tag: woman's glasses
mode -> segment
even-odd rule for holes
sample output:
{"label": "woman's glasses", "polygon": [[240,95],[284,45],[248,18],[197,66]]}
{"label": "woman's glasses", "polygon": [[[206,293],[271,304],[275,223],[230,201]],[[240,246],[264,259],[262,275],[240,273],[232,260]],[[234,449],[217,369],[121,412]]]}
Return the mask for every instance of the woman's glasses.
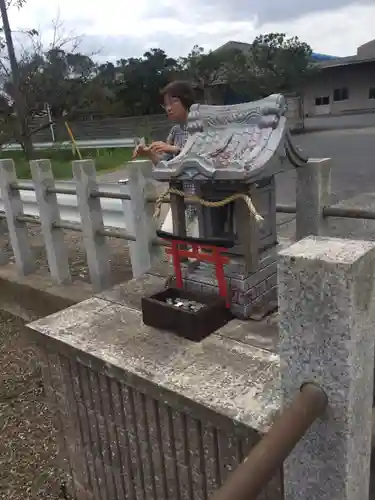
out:
{"label": "woman's glasses", "polygon": [[164,111],[168,111],[168,109],[172,108],[174,105],[180,103],[180,100],[177,98],[172,98],[171,100],[167,101],[163,104],[161,106]]}

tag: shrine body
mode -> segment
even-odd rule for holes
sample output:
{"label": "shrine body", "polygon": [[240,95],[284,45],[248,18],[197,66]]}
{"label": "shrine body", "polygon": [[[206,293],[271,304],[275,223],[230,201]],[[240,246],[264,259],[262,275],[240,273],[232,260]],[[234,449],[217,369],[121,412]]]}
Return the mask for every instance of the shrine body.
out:
{"label": "shrine body", "polygon": [[[198,246],[220,247],[225,254],[223,269],[228,305],[234,315],[243,319],[258,316],[262,317],[277,307],[277,288],[276,261],[278,244],[276,229],[276,198],[275,175],[302,166],[308,161],[294,145],[285,116],[286,104],[283,96],[275,94],[258,101],[230,106],[192,105],[188,119],[189,137],[181,153],[170,161],[162,161],[154,167],[153,175],[157,181],[168,183],[170,194],[172,227],[166,232],[166,224],[162,227],[164,236],[184,242],[196,251]],[[223,285],[207,260],[191,259],[182,266],[181,284],[187,290],[212,294],[222,294]],[[195,196],[191,197],[183,193],[186,183],[193,184]],[[192,217],[186,217],[186,204],[194,208]]]}

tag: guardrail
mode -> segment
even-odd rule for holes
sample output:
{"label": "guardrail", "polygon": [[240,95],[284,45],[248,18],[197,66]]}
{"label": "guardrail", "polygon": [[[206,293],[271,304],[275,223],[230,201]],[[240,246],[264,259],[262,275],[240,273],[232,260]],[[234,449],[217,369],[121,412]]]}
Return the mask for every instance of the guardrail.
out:
{"label": "guardrail", "polygon": [[[98,183],[98,191],[107,193],[107,197],[100,198],[101,209],[103,214],[103,222],[105,227],[122,229],[126,229],[126,225],[124,215],[124,207],[121,196],[126,192],[126,179],[120,185],[113,183]],[[57,201],[59,208],[60,217],[62,221],[79,224],[81,220],[79,210],[76,191],[76,181],[56,181],[55,186],[57,197]],[[35,186],[33,181],[20,180],[18,183],[19,194],[23,205],[23,214],[32,217],[40,217],[39,205],[35,193]],[[4,200],[0,196],[0,211],[5,211]]]}
{"label": "guardrail", "polygon": [[[76,141],[76,144],[79,149],[106,149],[129,148],[134,147],[135,142],[135,138],[123,138],[119,139],[111,139],[89,140],[80,140]],[[34,143],[33,145],[35,150],[58,149],[71,149],[73,144],[69,141],[65,141],[63,142],[52,142]],[[2,151],[18,151],[22,150],[21,144],[8,144],[1,147]]]}

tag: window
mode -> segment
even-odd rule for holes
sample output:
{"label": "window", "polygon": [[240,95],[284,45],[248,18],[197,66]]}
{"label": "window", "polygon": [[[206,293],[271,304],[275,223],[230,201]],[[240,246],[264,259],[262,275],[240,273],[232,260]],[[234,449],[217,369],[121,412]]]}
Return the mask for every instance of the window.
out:
{"label": "window", "polygon": [[315,100],[315,105],[317,106],[328,105],[330,104],[330,100],[329,96],[324,96],[326,97],[317,97]]}
{"label": "window", "polygon": [[374,99],[375,101],[375,87],[373,87],[369,89],[369,99]]}
{"label": "window", "polygon": [[348,88],[340,88],[334,90],[334,98],[333,96],[334,101],[343,101],[348,100],[349,96],[349,92]]}

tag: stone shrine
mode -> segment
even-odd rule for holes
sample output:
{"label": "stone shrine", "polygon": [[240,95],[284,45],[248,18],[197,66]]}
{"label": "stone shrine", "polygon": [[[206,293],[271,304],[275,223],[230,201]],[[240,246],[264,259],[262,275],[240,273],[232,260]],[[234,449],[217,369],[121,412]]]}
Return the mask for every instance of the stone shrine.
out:
{"label": "stone shrine", "polygon": [[[308,161],[293,144],[285,116],[286,106],[284,96],[275,94],[258,101],[236,105],[218,106],[196,104],[192,106],[188,119],[189,137],[181,153],[172,160],[159,162],[152,173],[157,181],[169,183],[173,226],[173,235],[185,238],[188,246],[194,244],[194,237],[187,237],[187,226],[185,214],[186,204],[193,205],[200,241],[224,238],[233,242],[227,253],[231,261],[223,267],[229,292],[231,312],[240,318],[262,317],[277,307],[277,292],[276,259],[277,251],[275,174],[302,166]],[[210,293],[218,293],[218,286],[210,265],[202,262],[194,262],[184,266],[184,287],[189,290]],[[193,186],[196,198],[193,202],[180,195],[187,183]]]}

